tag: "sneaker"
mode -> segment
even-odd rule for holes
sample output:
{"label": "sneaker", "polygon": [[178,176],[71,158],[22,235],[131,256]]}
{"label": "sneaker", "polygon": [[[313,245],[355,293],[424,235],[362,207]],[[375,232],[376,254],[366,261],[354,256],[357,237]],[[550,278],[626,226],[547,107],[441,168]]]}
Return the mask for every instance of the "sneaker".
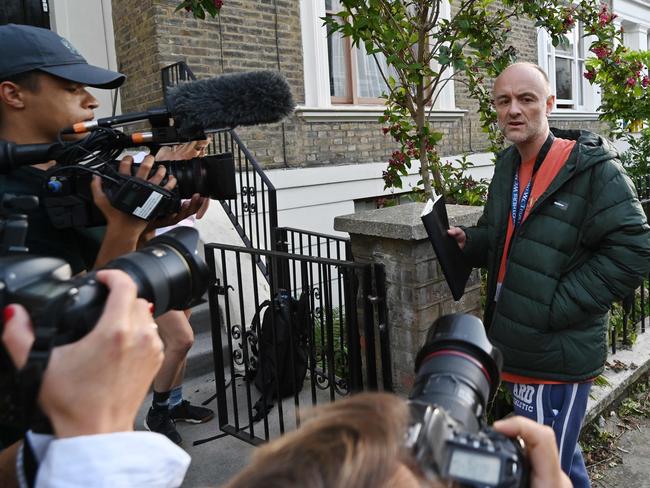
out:
{"label": "sneaker", "polygon": [[169,410],[169,417],[175,422],[181,421],[195,424],[207,422],[214,417],[214,413],[211,409],[190,404],[189,400],[183,400],[182,402]]}
{"label": "sneaker", "polygon": [[165,409],[156,409],[150,408],[144,422],[144,426],[147,430],[164,435],[173,442],[178,445],[182,444],[182,439],[175,426],[175,422],[170,417],[169,411]]}

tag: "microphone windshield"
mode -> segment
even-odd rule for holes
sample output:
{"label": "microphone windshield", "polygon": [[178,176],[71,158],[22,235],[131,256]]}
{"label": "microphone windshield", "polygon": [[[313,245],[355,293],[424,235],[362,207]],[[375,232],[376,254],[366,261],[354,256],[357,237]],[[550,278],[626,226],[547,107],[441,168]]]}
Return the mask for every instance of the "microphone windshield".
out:
{"label": "microphone windshield", "polygon": [[184,83],[169,89],[167,100],[167,105],[174,119],[174,126],[182,136],[190,137],[195,133],[212,129],[233,128],[237,126],[246,126],[278,122],[292,113],[295,106],[289,85],[284,77],[277,72],[267,71],[258,71],[223,75],[218,77]]}

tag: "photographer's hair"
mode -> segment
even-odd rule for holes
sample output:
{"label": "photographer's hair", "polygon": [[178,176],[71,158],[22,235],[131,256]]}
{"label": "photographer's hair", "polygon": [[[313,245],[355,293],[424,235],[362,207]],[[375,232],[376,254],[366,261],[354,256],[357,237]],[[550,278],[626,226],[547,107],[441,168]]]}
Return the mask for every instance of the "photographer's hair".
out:
{"label": "photographer's hair", "polygon": [[[2,78],[0,80],[0,84],[6,82],[10,82],[20,86],[22,88],[33,93],[39,92],[40,86],[40,76],[41,72],[37,70],[33,70],[11,76]],[[2,103],[0,103],[0,126],[2,126],[4,108]]]}
{"label": "photographer's hair", "polygon": [[33,70],[11,76],[0,79],[0,83],[7,81],[12,82],[32,92],[37,92],[40,86],[39,81],[41,72],[37,70]]}
{"label": "photographer's hair", "polygon": [[324,488],[379,488],[393,486],[432,486],[406,467],[411,467],[410,454],[404,446],[405,436],[409,420],[409,411],[406,402],[395,395],[380,393],[362,393],[340,401],[316,408],[298,430],[287,434],[258,449],[248,467],[227,484],[225,488],[278,488],[297,487]]}

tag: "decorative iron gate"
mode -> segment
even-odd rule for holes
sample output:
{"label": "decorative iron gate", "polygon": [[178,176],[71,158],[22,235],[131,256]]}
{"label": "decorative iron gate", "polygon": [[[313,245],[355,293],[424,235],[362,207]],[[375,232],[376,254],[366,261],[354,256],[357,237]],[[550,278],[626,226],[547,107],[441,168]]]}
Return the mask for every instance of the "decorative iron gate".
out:
{"label": "decorative iron gate", "polygon": [[[216,244],[205,244],[206,260],[217,281],[209,292],[219,430],[255,445],[266,441],[300,425],[300,410],[305,407],[334,401],[353,392],[376,389],[381,383],[384,390],[392,390],[387,328],[385,322],[385,310],[383,270],[379,264],[364,265],[345,260]],[[250,380],[254,347],[259,339],[263,313],[259,313],[259,320],[254,320],[254,309],[246,311],[245,302],[259,304],[275,296],[284,288],[295,298],[307,293],[308,304],[307,374],[300,392],[275,404],[257,423],[253,422],[255,401],[262,395]],[[256,261],[266,261],[270,288],[268,296],[260,296]]]}

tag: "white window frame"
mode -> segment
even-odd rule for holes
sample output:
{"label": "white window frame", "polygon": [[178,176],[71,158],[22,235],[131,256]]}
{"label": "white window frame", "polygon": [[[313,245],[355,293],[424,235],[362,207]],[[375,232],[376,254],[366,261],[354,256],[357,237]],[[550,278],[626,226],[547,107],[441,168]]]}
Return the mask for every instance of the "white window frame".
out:
{"label": "white window frame", "polygon": [[[584,57],[579,54],[579,29],[577,25],[571,32],[573,51],[570,56],[557,53],[547,32],[542,28],[538,28],[538,63],[548,75],[553,95],[557,95],[556,86],[556,58],[558,57],[572,60],[573,65],[572,90],[574,94],[574,100],[557,100],[554,109],[555,114],[563,114],[582,115],[592,119],[601,103],[600,92],[597,86],[590,84],[584,77],[584,63],[580,67],[580,61],[584,61],[594,55],[588,49],[591,41],[589,36],[582,40],[584,47]],[[582,104],[578,99],[578,84],[581,85],[583,96]],[[558,104],[567,104],[573,102],[573,108],[557,107]]]}
{"label": "white window frame", "polygon": [[[301,24],[303,51],[305,102],[304,106],[297,107],[297,112],[305,117],[321,120],[336,120],[343,119],[366,120],[374,120],[382,113],[385,108],[383,104],[370,105],[364,104],[333,104],[330,96],[328,52],[327,43],[327,30],[320,19],[325,16],[325,0],[300,0]],[[448,83],[442,88],[431,116],[438,120],[456,119],[463,116],[466,111],[456,109],[454,85],[453,81]],[[450,17],[450,9],[449,2],[445,0],[443,15]]]}

